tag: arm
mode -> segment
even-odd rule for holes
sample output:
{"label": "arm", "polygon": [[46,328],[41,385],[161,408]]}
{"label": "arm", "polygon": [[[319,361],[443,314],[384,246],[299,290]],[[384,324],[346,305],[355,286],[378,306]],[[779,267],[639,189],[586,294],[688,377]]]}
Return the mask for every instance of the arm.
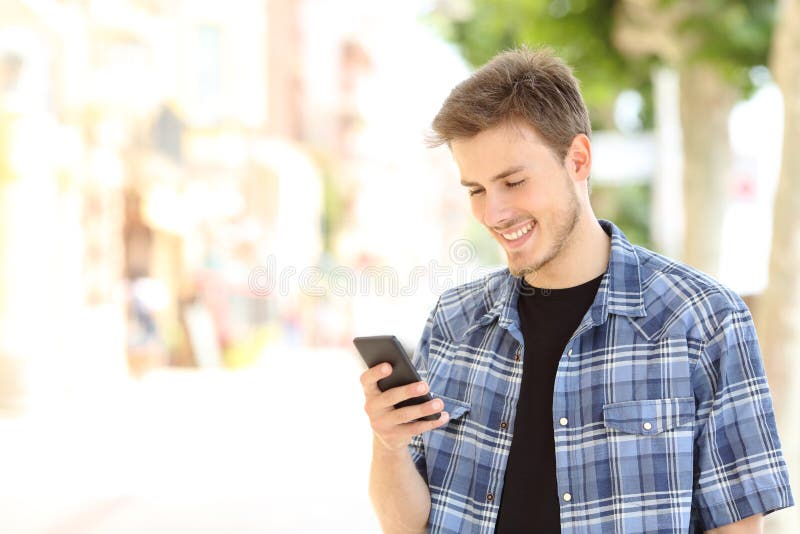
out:
{"label": "arm", "polygon": [[763,514],[760,513],[731,524],[722,526],[711,530],[706,531],[706,534],[763,534]]}
{"label": "arm", "polygon": [[[383,363],[365,371],[361,377],[366,399],[365,409],[373,430],[373,455],[370,474],[369,494],[380,523],[385,534],[423,533],[426,529],[431,506],[429,488],[412,461],[408,446],[413,436],[446,424],[449,418],[445,411],[438,420],[411,422],[420,417],[439,412],[443,406],[439,398],[423,404],[395,409],[394,405],[406,399],[424,394],[428,389],[427,384],[420,382],[394,388],[381,392],[377,385],[378,380],[391,374],[391,366]],[[421,391],[415,389],[421,385],[425,388]]]}
{"label": "arm", "polygon": [[695,453],[696,469],[694,485],[693,504],[705,528],[715,532],[760,532],[760,518],[749,518],[785,508],[794,504],[776,426],[769,389],[752,319],[742,303],[739,308],[722,312],[714,332],[705,340],[692,376],[697,408],[695,424]]}
{"label": "arm", "polygon": [[428,486],[418,472],[406,448],[395,451],[387,450],[376,436],[373,441],[373,455],[370,476],[369,492],[372,503],[383,529],[384,533],[421,533],[425,532],[431,504]]}

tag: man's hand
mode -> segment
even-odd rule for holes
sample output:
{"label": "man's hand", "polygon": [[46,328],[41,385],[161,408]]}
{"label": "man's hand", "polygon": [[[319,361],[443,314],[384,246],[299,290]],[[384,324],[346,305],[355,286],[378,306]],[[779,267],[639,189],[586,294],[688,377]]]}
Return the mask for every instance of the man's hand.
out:
{"label": "man's hand", "polygon": [[763,534],[763,514],[759,513],[734,523],[706,531],[706,534]]}
{"label": "man's hand", "polygon": [[414,435],[437,428],[447,423],[450,415],[443,411],[439,419],[431,421],[410,422],[421,417],[442,411],[443,403],[439,398],[426,403],[395,409],[394,405],[407,399],[423,395],[429,390],[426,382],[418,382],[394,388],[381,392],[377,384],[379,380],[391,374],[391,364],[384,362],[365,371],[360,378],[366,400],[364,409],[368,416],[374,433],[380,443],[389,451],[397,451],[406,448]]}

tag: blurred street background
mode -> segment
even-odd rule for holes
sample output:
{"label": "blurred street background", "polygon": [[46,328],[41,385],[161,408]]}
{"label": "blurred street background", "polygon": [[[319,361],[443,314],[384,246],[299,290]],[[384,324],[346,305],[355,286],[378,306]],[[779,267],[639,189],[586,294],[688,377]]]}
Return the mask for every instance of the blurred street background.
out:
{"label": "blurred street background", "polygon": [[[549,45],[575,68],[593,119],[592,199],[597,216],[615,221],[632,241],[696,266],[742,294],[754,314],[795,493],[800,492],[800,155],[800,0],[613,0],[386,0],[0,0],[0,533],[29,534],[380,532],[366,493],[372,440],[357,376],[364,370],[350,342],[357,335],[396,334],[411,351],[440,292],[503,266],[504,254],[474,219],[446,148],[426,149],[424,141],[433,117],[452,87],[502,48]],[[767,533],[800,533],[800,510],[794,508],[768,517]]]}

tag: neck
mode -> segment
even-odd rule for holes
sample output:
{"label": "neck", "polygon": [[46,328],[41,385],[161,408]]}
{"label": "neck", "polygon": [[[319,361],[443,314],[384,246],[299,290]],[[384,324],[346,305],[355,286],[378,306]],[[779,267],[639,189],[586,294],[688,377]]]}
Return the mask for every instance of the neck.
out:
{"label": "neck", "polygon": [[534,274],[525,276],[526,282],[533,286],[542,288],[555,289],[574,287],[594,279],[603,274],[607,269],[610,256],[610,238],[602,228],[591,210],[583,212],[578,222],[557,257],[550,261]]}

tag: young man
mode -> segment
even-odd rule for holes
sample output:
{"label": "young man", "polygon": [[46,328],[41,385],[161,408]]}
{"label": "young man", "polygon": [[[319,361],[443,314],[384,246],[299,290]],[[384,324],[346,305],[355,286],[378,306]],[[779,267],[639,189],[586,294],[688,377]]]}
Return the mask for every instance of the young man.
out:
{"label": "young man", "polygon": [[[454,89],[433,122],[436,142],[449,144],[474,214],[506,251],[508,268],[443,293],[429,317],[413,359],[424,382],[380,392],[376,381],[391,372],[386,362],[363,373],[361,380],[374,436],[370,496],[385,532],[482,533],[501,532],[627,533],[762,532],[762,515],[793,504],[751,313],[737,295],[704,274],[630,243],[613,223],[597,220],[590,206],[588,184],[591,166],[590,122],[576,81],[568,67],[548,52],[523,49],[501,53]],[[436,399],[424,405],[394,409],[394,404],[430,390]],[[416,418],[445,410],[438,421],[413,422]]]}

